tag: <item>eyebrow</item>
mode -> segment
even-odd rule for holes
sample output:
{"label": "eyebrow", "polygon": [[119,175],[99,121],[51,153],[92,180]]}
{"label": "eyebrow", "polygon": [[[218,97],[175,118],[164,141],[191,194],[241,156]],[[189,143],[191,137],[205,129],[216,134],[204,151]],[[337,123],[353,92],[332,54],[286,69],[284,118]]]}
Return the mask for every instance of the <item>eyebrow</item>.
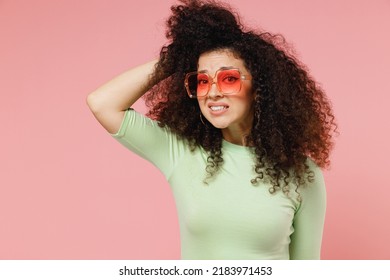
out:
{"label": "eyebrow", "polygon": [[[239,67],[233,66],[225,66],[221,67],[214,72],[216,72],[220,70],[236,69],[239,69],[240,71]],[[205,70],[196,70],[199,72],[208,72],[210,71],[203,69]]]}

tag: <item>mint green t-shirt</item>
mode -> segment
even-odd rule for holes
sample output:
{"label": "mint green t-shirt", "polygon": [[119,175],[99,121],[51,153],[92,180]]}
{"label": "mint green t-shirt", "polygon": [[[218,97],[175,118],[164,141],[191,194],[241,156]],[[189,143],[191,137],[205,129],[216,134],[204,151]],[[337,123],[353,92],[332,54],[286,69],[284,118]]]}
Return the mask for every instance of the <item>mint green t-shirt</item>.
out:
{"label": "mint green t-shirt", "polygon": [[307,161],[315,176],[315,180],[307,186],[298,188],[302,201],[298,200],[293,187],[288,196],[280,190],[273,194],[269,193],[270,183],[262,182],[255,186],[250,181],[257,175],[254,171],[255,158],[252,148],[236,145],[223,140],[222,149],[223,164],[219,173],[214,176],[206,186],[203,181],[206,175],[205,169],[208,155],[201,147],[192,152],[186,142],[168,129],[159,127],[156,122],[130,109],[126,112],[119,131],[111,135],[127,148],[154,164],[162,172],[169,183],[174,195],[179,219],[182,259],[319,259],[326,206],[326,193],[322,171],[311,161]]}

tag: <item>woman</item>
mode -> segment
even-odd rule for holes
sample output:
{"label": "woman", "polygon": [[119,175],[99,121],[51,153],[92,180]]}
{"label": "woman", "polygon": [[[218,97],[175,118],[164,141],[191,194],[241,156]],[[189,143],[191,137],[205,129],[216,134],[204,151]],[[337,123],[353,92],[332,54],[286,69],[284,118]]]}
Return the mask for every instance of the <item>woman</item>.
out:
{"label": "woman", "polygon": [[[327,167],[334,124],[330,105],[323,92],[300,64],[282,48],[279,36],[251,31],[245,31],[229,8],[224,5],[202,1],[184,1],[183,5],[172,6],[172,15],[167,22],[167,37],[171,42],[162,48],[159,59],[129,70],[88,95],[88,105],[102,126],[127,148],[150,161],[163,172],[173,191],[178,211],[183,259],[319,259],[325,212],[325,187],[320,167]],[[145,93],[146,102],[150,109],[147,118],[128,108]]]}

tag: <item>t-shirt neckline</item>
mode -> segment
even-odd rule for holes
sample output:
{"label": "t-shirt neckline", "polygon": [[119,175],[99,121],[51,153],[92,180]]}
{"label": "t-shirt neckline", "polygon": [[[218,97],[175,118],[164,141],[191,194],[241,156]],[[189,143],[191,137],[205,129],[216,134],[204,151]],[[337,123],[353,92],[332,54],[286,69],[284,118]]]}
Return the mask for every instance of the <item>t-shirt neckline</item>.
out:
{"label": "t-shirt neckline", "polygon": [[254,152],[254,147],[245,146],[241,145],[234,144],[224,139],[222,139],[222,149],[227,151],[236,153],[245,154],[251,153],[251,155],[253,150]]}

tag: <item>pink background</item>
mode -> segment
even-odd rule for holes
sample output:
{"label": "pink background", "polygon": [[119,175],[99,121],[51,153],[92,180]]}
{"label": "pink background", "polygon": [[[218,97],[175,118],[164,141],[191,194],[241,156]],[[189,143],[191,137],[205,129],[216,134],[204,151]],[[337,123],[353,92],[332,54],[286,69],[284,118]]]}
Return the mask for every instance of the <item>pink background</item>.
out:
{"label": "pink background", "polygon": [[[109,136],[90,113],[85,101],[87,94],[112,77],[131,67],[156,57],[160,48],[164,43],[164,20],[170,12],[171,1],[96,0],[92,1],[66,0],[48,1],[0,0],[0,122],[1,126],[0,167],[0,259],[179,259],[180,246],[177,219],[172,195],[162,175],[150,164],[127,151]],[[313,1],[309,0],[281,1],[230,0],[231,4],[240,12],[246,24],[252,27],[260,26],[272,32],[281,32],[295,47],[299,56],[309,67],[316,78],[324,87],[333,103],[341,133],[332,157],[333,164],[330,170],[325,171],[328,193],[328,208],[323,243],[322,258],[327,259],[390,259],[389,147],[390,93],[390,0]],[[137,109],[144,111],[143,103],[137,103]]]}

